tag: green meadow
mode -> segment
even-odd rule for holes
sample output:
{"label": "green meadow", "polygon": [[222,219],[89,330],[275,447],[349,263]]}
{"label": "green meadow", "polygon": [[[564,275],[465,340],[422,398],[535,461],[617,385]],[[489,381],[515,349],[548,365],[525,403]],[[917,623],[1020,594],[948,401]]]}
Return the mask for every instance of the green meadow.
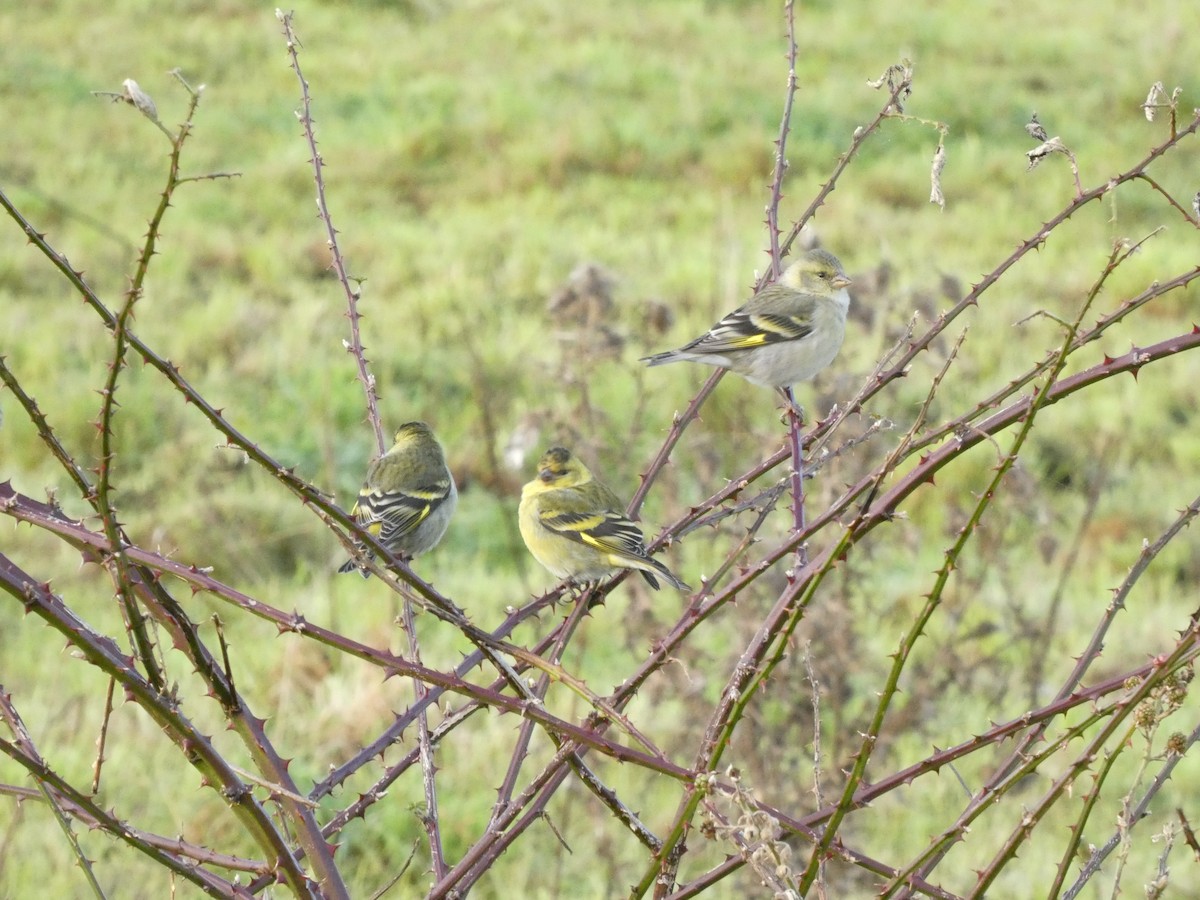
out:
{"label": "green meadow", "polygon": [[[359,301],[385,432],[416,418],[436,428],[462,493],[444,542],[412,567],[486,630],[555,583],[526,553],[515,523],[519,491],[547,446],[571,446],[623,498],[631,497],[673,422],[711,373],[689,364],[647,370],[637,358],[682,344],[746,299],[769,261],[764,220],[788,74],[783,4],[742,0],[564,3],[547,0],[341,0],[294,8],[331,213]],[[189,100],[169,69],[203,90],[181,166],[189,181],[174,195],[131,328],[260,449],[348,507],[376,448],[351,354],[345,296],[332,271],[299,110],[301,92],[273,6],[242,2],[60,2],[0,6],[0,189],[110,306],[119,308],[166,177],[170,143],[146,117],[102,95],[135,78],[173,130]],[[919,335],[1073,199],[1071,161],[1057,153],[1029,171],[1031,112],[1073,152],[1084,191],[1131,167],[1171,133],[1165,110],[1148,122],[1141,107],[1152,84],[1178,87],[1181,129],[1200,102],[1195,36],[1200,17],[1189,3],[969,4],[955,12],[926,0],[907,4],[797,3],[797,80],[779,222],[786,231],[888,97],[868,84],[903,58],[914,64],[913,95],[862,146],[802,237],[836,252],[855,282],[846,342],[836,362],[797,396],[815,419],[852,397],[913,320]],[[1200,493],[1199,354],[1179,353],[1045,408],[910,657],[865,777],[868,784],[1051,701],[1139,553]],[[117,392],[112,476],[120,519],[138,545],[205,570],[242,593],[373,646],[406,652],[398,597],[378,581],[336,575],[347,551],[311,509],[234,448],[154,370],[132,355]],[[936,376],[954,355],[927,413],[931,423],[954,420],[1054,350],[1119,240],[1146,242],[1106,280],[1084,325],[1200,261],[1200,230],[1188,217],[1199,183],[1194,135],[1137,181],[1083,207],[1020,261],[833,436],[807,492],[810,518],[880,463],[918,416]],[[1007,431],[957,458],[825,581],[724,756],[756,798],[799,816],[837,798],[900,642],[1012,436]],[[303,790],[376,737],[413,699],[413,684],[176,583],[172,589],[214,648],[219,617],[237,681]],[[97,466],[99,406],[114,342],[101,321],[8,216],[0,220],[0,355],[79,463]],[[109,680],[6,593],[0,596],[0,683],[50,766],[79,785],[91,783]],[[645,874],[647,853],[581,785],[569,781],[526,835],[495,861],[471,897],[622,897]],[[116,692],[97,801],[140,828],[245,856],[263,854],[147,714]],[[651,536],[786,443],[778,396],[728,376],[687,429],[640,515]],[[779,565],[703,626],[626,710],[683,767],[742,649],[787,582]],[[1191,697],[1169,720],[1105,749],[1002,870],[988,897],[1045,896],[1087,791],[1102,783],[1078,855],[1115,833],[1117,816],[1160,767],[1166,735],[1198,727]],[[417,897],[432,884],[419,767],[334,838],[351,897]],[[907,865],[953,820],[1012,744],[998,743],[848,816],[839,840],[894,867]],[[1171,650],[1200,602],[1200,544],[1185,529],[1138,582],[1085,683],[1116,676]],[[0,755],[0,898],[90,895],[72,848],[23,769]],[[627,579],[585,618],[562,663],[601,696],[623,681],[681,614],[686,598]],[[442,841],[453,865],[485,829],[520,721],[485,711],[437,750]],[[52,535],[4,517],[0,553],[52,587],[90,626],[130,649],[108,574]],[[1165,827],[1200,822],[1200,770],[1193,753],[1181,759],[1142,822],[1079,896],[1138,895],[1158,874]],[[0,390],[0,482],[97,524],[11,391]],[[951,847],[929,880],[962,897],[1035,801],[1075,758],[1052,756]],[[1184,332],[1198,320],[1195,287],[1162,294],[1070,358],[1067,375]],[[78,824],[73,829],[109,897],[201,896],[128,845]],[[668,828],[680,802],[680,784],[607,759],[599,771],[654,830]],[[751,510],[675,541],[661,558],[697,586],[751,525]],[[170,675],[195,722],[244,769],[253,766],[185,658],[160,637]],[[450,670],[471,647],[452,629],[422,614],[417,622],[425,664]],[[322,821],[355,799],[417,739],[413,729],[319,806]],[[612,278],[604,302],[582,313],[553,299],[584,263]],[[681,884],[739,852],[718,826],[715,839],[690,834]],[[1178,833],[1163,897],[1191,897],[1200,863]],[[827,872],[829,898],[875,896],[872,874],[834,859]],[[748,867],[704,896],[773,896]],[[944,209],[928,201],[938,122],[945,127]],[[585,700],[555,684],[546,707],[575,722],[590,712]],[[564,604],[517,629],[513,643],[531,645],[570,611]],[[786,498],[762,526],[757,547],[776,546],[792,526]],[[536,731],[526,781],[555,751]],[[792,838],[792,862],[803,871],[812,843]],[[818,724],[806,664],[820,684]],[[825,794],[814,799],[814,753]]]}

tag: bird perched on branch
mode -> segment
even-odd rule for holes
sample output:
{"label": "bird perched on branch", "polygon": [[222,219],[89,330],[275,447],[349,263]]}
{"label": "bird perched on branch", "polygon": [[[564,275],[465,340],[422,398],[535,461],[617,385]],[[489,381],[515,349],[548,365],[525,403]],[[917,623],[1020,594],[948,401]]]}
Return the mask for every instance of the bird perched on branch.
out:
{"label": "bird perched on branch", "polygon": [[[392,448],[371,464],[351,514],[360,526],[374,536],[394,555],[407,561],[433,548],[444,535],[457,502],[457,490],[453,477],[446,464],[443,450],[427,423],[416,421],[403,424],[396,432]],[[338,569],[341,574],[358,569],[365,579],[371,573],[356,560],[352,558]],[[360,544],[358,550],[373,559],[375,554]]]}
{"label": "bird perched on branch", "polygon": [[554,446],[539,459],[537,477],[523,487],[519,511],[520,532],[531,554],[556,577],[582,583],[599,580],[622,569],[638,570],[653,589],[659,589],[658,577],[682,591],[691,590],[664,565],[648,556],[641,529],[622,513],[623,505],[611,490],[594,478],[588,468],[566,448]]}
{"label": "bird perched on branch", "polygon": [[785,390],[797,382],[809,380],[832,362],[843,342],[850,299],[846,289],[851,283],[838,259],[823,249],[807,251],[787,267],[779,279],[758,292],[743,306],[725,316],[706,333],[678,349],[642,358],[648,365],[655,366],[684,360],[703,363],[730,370],[755,384]]}

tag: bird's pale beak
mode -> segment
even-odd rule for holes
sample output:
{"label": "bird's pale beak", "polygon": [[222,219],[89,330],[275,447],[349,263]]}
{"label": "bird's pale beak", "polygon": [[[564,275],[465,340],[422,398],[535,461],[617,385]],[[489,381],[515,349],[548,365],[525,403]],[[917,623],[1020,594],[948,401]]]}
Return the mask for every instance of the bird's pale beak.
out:
{"label": "bird's pale beak", "polygon": [[839,289],[847,287],[853,283],[851,279],[843,275],[836,275],[831,282],[831,284],[835,289]]}
{"label": "bird's pale beak", "polygon": [[541,468],[538,473],[538,478],[542,481],[548,483],[554,480],[555,475],[551,469],[547,468]]}

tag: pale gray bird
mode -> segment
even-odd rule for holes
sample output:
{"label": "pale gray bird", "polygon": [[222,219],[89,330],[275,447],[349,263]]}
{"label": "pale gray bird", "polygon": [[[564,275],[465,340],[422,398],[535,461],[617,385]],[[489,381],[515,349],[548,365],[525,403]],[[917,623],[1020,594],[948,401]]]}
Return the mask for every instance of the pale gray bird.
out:
{"label": "pale gray bird", "polygon": [[809,380],[833,361],[843,342],[850,299],[846,289],[851,283],[838,259],[823,249],[810,249],[789,265],[777,281],[763,288],[744,305],[721,319],[705,334],[678,349],[643,358],[651,366],[686,360],[728,369],[755,384],[785,390],[797,382]]}

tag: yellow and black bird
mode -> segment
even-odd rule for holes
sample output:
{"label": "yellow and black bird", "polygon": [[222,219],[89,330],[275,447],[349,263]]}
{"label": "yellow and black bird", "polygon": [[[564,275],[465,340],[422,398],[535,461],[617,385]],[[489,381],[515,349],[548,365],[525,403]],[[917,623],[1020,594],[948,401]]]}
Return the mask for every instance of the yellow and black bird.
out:
{"label": "yellow and black bird", "polygon": [[638,569],[652,588],[657,589],[659,577],[682,591],[691,590],[664,565],[647,555],[642,530],[622,513],[623,505],[612,491],[596,479],[584,464],[564,447],[553,447],[539,460],[537,477],[523,487],[519,511],[520,532],[531,554],[556,577],[578,583],[597,581],[622,569]]}
{"label": "yellow and black bird", "polygon": [[[377,538],[392,554],[407,561],[433,548],[443,537],[457,502],[457,489],[452,475],[447,466],[443,450],[429,426],[425,422],[415,421],[401,425],[395,434],[394,446],[371,464],[351,514],[360,526]],[[364,577],[369,577],[369,570],[352,558],[339,568],[339,572],[346,573],[358,569]],[[373,558],[369,550],[361,546],[360,551]]]}

